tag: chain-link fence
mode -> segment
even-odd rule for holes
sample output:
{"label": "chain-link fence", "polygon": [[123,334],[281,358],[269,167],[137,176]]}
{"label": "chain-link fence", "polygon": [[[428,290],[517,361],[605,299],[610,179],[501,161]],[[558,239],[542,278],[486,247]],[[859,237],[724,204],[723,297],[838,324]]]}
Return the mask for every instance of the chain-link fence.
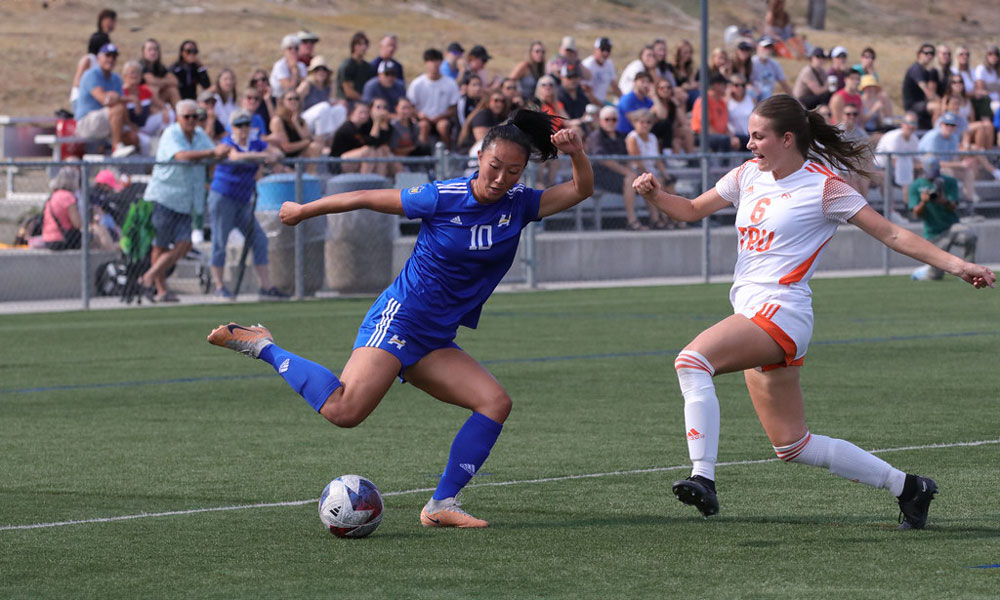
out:
{"label": "chain-link fence", "polygon": [[[97,297],[127,303],[221,300],[236,298],[285,299],[327,294],[377,293],[390,282],[411,252],[420,222],[365,210],[308,220],[295,228],[282,225],[277,215],[282,201],[309,202],[325,195],[359,189],[408,188],[436,179],[447,179],[475,171],[474,158],[448,153],[440,146],[431,157],[351,160],[311,159],[157,163],[147,158],[89,161],[0,162],[4,185],[0,215],[0,303],[68,299],[87,309]],[[531,286],[548,283],[683,277],[706,281],[730,276],[736,257],[734,210],[723,210],[698,224],[671,223],[640,198],[630,198],[627,177],[606,177],[612,163],[640,172],[653,160],[662,165],[663,182],[688,198],[697,196],[747,157],[746,153],[641,157],[619,155],[590,157],[598,177],[594,195],[575,207],[526,228],[517,259],[503,282]],[[917,263],[892,253],[853,228],[842,228],[841,241],[830,245],[821,268],[888,270]],[[1000,261],[992,217],[1000,215],[1000,184],[979,178],[963,193],[962,212],[980,231],[980,261]],[[896,185],[898,162],[914,154],[882,155],[868,197],[875,209],[917,232],[920,224],[909,220],[905,186]],[[529,165],[524,183],[539,188],[572,178],[570,163],[564,158],[550,166]],[[368,173],[377,162],[391,163],[390,176]],[[962,153],[995,161],[996,153]],[[339,171],[362,171],[331,175],[331,164]]]}

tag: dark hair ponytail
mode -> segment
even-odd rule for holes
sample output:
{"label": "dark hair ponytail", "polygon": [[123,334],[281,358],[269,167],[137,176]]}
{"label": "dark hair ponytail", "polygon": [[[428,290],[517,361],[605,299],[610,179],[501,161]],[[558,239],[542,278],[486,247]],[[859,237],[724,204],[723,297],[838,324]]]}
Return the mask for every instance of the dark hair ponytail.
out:
{"label": "dark hair ponytail", "polygon": [[507,121],[491,128],[483,139],[482,148],[485,149],[497,139],[505,140],[520,145],[529,159],[544,161],[557,157],[558,150],[551,140],[551,136],[555,133],[555,118],[543,112],[525,109],[519,109]]}
{"label": "dark hair ponytail", "polygon": [[809,111],[794,97],[786,95],[777,95],[764,100],[752,112],[770,120],[771,128],[780,136],[789,131],[795,136],[797,148],[805,159],[817,159],[824,163],[839,169],[852,171],[869,178],[873,173],[869,170],[872,154],[870,147],[866,144],[853,142],[842,137],[842,131],[837,127],[828,123],[825,118],[815,110]]}

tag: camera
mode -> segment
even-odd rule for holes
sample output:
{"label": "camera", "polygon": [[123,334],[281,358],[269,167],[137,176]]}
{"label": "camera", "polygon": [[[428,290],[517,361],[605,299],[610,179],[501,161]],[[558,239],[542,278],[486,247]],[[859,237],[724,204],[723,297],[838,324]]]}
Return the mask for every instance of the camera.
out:
{"label": "camera", "polygon": [[944,195],[944,181],[942,177],[938,177],[933,180],[932,184],[933,186],[930,191],[929,195],[929,199],[933,201],[937,200]]}

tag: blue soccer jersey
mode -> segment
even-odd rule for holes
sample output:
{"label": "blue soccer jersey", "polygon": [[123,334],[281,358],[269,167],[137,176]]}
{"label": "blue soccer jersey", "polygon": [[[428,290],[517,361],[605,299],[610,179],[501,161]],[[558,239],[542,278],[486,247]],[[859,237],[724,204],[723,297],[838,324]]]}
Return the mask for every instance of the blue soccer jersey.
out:
{"label": "blue soccer jersey", "polygon": [[470,182],[476,175],[431,183],[401,191],[401,200],[407,218],[421,218],[421,227],[414,250],[394,282],[383,292],[370,309],[362,326],[383,327],[390,319],[394,327],[438,339],[451,339],[460,325],[476,328],[483,305],[509,269],[517,251],[521,230],[530,222],[538,219],[541,191],[516,184],[503,198],[491,205],[480,204],[473,196]]}

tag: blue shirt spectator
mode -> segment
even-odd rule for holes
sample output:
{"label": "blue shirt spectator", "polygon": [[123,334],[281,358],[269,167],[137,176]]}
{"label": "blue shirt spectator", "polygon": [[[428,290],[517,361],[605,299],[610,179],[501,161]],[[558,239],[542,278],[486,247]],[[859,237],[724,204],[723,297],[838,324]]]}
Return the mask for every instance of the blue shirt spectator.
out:
{"label": "blue shirt spectator", "polygon": [[362,100],[369,105],[376,98],[384,99],[388,103],[390,113],[395,113],[398,100],[406,95],[406,87],[400,76],[401,71],[398,64],[390,60],[384,60],[378,66],[377,76],[367,81],[362,89]]}
{"label": "blue shirt spectator", "polygon": [[[216,167],[210,188],[211,190],[238,202],[249,202],[255,187],[255,176],[259,167],[257,163],[249,162],[241,163],[233,161],[221,163]],[[246,147],[242,147],[229,135],[228,135],[220,142],[236,149],[240,152],[263,152],[267,147],[267,143],[259,139],[249,139]]]}
{"label": "blue shirt spectator", "polygon": [[925,134],[920,140],[918,148],[921,152],[935,155],[937,159],[943,162],[955,159],[954,152],[958,151],[960,143],[959,136],[955,134],[958,123],[957,115],[950,113],[946,113],[939,119],[938,126]]}
{"label": "blue shirt spectator", "polygon": [[628,117],[629,114],[640,109],[649,109],[653,107],[653,100],[649,95],[649,91],[651,84],[651,78],[645,72],[641,72],[635,75],[632,90],[621,97],[618,106],[619,119],[616,127],[616,131],[622,134],[626,134],[632,131],[633,127]]}
{"label": "blue shirt spectator", "polygon": [[[186,214],[203,214],[205,202],[206,166],[202,164],[158,164],[154,166],[150,182],[145,192],[144,199],[157,202],[176,212]],[[180,123],[173,123],[161,134],[156,156],[157,162],[166,162],[174,160],[175,155],[184,151],[212,150],[216,145],[200,127],[195,128],[190,140],[183,132]]]}
{"label": "blue shirt spectator", "polygon": [[79,122],[86,114],[95,110],[99,110],[104,107],[91,93],[95,88],[100,88],[107,92],[115,92],[120,96],[123,90],[123,80],[117,73],[111,72],[106,73],[99,67],[94,67],[86,72],[80,80],[80,90],[74,108],[74,118]]}

